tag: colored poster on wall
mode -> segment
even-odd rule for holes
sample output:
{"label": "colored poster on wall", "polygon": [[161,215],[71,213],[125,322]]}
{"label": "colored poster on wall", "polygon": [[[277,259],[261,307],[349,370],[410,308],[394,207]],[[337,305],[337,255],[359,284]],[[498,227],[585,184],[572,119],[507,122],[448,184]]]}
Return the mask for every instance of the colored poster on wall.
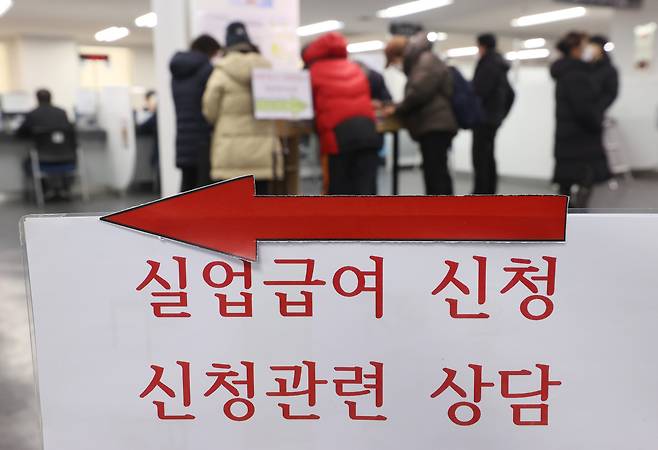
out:
{"label": "colored poster on wall", "polygon": [[215,37],[220,43],[225,44],[225,31],[228,24],[234,21],[242,21],[246,26],[250,37],[254,43],[275,68],[288,69],[298,69],[300,58],[300,43],[296,31],[299,24],[299,0],[191,0],[191,25],[192,35],[207,33]]}
{"label": "colored poster on wall", "polygon": [[313,118],[313,103],[311,90],[310,75],[308,71],[275,70],[267,69],[254,69],[252,76],[252,88],[254,103],[254,111],[256,119],[285,120],[308,120]]}

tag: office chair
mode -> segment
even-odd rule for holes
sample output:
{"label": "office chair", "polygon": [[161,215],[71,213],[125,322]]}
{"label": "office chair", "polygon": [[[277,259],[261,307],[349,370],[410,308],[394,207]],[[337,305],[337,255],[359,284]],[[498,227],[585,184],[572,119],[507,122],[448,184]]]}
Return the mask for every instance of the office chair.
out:
{"label": "office chair", "polygon": [[84,170],[83,155],[77,144],[74,128],[70,127],[42,128],[33,130],[34,146],[30,151],[30,167],[36,201],[41,208],[45,203],[45,199],[43,187],[43,181],[54,182],[63,187],[67,187],[68,180],[79,179],[83,200],[87,201],[89,197],[86,175]]}

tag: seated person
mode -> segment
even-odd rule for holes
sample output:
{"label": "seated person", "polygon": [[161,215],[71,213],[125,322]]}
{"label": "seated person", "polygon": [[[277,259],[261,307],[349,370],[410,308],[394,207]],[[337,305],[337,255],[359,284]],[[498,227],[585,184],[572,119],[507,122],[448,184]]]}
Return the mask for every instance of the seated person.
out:
{"label": "seated person", "polygon": [[[26,115],[25,120],[15,134],[21,138],[29,138],[34,139],[38,151],[43,134],[52,131],[60,131],[67,134],[67,138],[71,140],[72,149],[62,145],[62,151],[67,153],[61,156],[65,157],[73,153],[75,149],[75,133],[73,125],[69,122],[66,111],[53,105],[51,93],[45,89],[39,89],[36,94],[38,106]],[[44,190],[48,196],[57,196],[68,197],[70,188],[70,180],[64,178],[60,184],[49,186],[44,183]],[[40,161],[42,168],[52,165],[64,163],[75,164],[75,159],[74,155],[68,161],[57,161],[57,155],[52,155],[51,151],[50,157],[54,156],[55,161],[46,161],[40,153]],[[25,164],[27,173],[31,173],[31,161],[28,159]]]}

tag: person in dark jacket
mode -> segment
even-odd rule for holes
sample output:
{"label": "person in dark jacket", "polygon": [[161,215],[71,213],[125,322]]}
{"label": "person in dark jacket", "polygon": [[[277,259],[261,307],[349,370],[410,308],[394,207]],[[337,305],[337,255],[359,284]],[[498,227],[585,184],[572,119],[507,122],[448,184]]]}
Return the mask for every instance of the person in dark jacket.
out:
{"label": "person in dark jacket", "polygon": [[159,188],[159,149],[158,128],[157,105],[157,93],[153,90],[148,90],[145,95],[145,100],[144,113],[148,115],[146,119],[136,125],[136,134],[139,136],[147,136],[152,140],[151,155],[149,159],[153,173],[153,181],[154,187],[157,191]]}
{"label": "person in dark jacket", "polygon": [[172,77],[172,91],[176,115],[176,165],[182,172],[181,192],[199,187],[209,183],[210,179],[210,142],[212,129],[204,117],[202,111],[202,97],[208,80],[213,70],[211,60],[221,49],[220,45],[213,37],[206,35],[201,35],[192,42],[190,50],[176,53],[170,62],[170,70]]}
{"label": "person in dark jacket", "polygon": [[[51,92],[46,89],[39,89],[36,93],[38,106],[33,110],[27,114],[23,122],[16,132],[16,136],[20,138],[39,140],[40,133],[55,130],[67,132],[73,145],[77,145],[76,138],[75,128],[69,120],[65,110],[53,105]],[[70,179],[64,178],[61,185],[48,186],[50,185],[44,181],[44,190],[48,198],[52,196],[67,199],[70,197]],[[28,174],[32,171],[29,157],[24,164],[25,169]]]}
{"label": "person in dark jacket", "polygon": [[65,110],[52,104],[52,96],[49,90],[43,89],[39,89],[36,93],[38,107],[27,114],[24,121],[16,132],[17,136],[23,138],[29,138],[34,136],[35,131],[42,129],[73,128],[69,120]]}
{"label": "person in dark jacket", "polygon": [[448,152],[458,129],[451,102],[453,87],[452,77],[447,66],[432,50],[432,45],[424,33],[419,33],[408,39],[401,36],[394,37],[389,43],[386,50],[389,65],[397,65],[401,62],[407,80],[404,99],[401,103],[387,110],[387,114],[395,114],[400,117],[414,140],[419,142],[423,158],[423,171],[427,195],[453,195],[452,181],[448,168]]}
{"label": "person in dark jacket", "polygon": [[478,37],[478,43],[480,58],[477,64],[472,84],[474,91],[481,101],[484,112],[484,121],[473,129],[472,158],[474,173],[474,183],[473,194],[495,194],[497,190],[497,173],[495,155],[495,141],[498,130],[509,111],[511,90],[507,76],[510,66],[497,50],[497,40],[493,34],[487,33]]}
{"label": "person in dark jacket", "polygon": [[591,65],[583,61],[583,52],[588,39],[584,33],[571,32],[558,43],[557,47],[563,56],[551,66],[551,74],[556,83],[555,95],[556,99],[555,164],[554,181],[559,184],[561,194],[571,196],[571,208],[583,208],[587,206],[592,187],[595,183],[609,180],[610,174],[602,140],[603,108],[600,101],[600,92],[594,79]]}
{"label": "person in dark jacket", "polygon": [[360,66],[366,75],[369,83],[371,97],[376,107],[380,107],[384,104],[392,101],[391,95],[385,83],[383,75],[377,71],[371,68],[363,62],[357,61],[356,63]]}
{"label": "person in dark jacket", "polygon": [[619,77],[617,68],[613,64],[609,55],[605,48],[609,41],[606,37],[598,35],[590,38],[590,47],[592,50],[592,63],[594,67],[593,75],[600,91],[600,100],[601,106],[604,110],[608,110],[618,97],[619,89]]}
{"label": "person in dark jacket", "polygon": [[376,132],[375,114],[370,93],[368,79],[359,65],[347,59],[347,41],[340,33],[332,32],[318,38],[305,48],[303,58],[310,70],[314,102],[316,129],[320,139],[321,152],[329,156],[329,182],[328,193],[335,195],[376,195],[376,181],[379,158],[377,153],[382,145],[381,136]]}

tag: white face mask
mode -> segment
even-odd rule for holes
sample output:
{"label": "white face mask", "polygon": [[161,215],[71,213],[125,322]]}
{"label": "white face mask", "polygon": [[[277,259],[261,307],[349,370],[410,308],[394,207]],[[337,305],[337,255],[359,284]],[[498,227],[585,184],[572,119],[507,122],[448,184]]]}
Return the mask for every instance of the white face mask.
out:
{"label": "white face mask", "polygon": [[596,51],[592,45],[588,45],[584,48],[581,59],[583,60],[583,61],[588,63],[593,61],[594,60],[596,55]]}

